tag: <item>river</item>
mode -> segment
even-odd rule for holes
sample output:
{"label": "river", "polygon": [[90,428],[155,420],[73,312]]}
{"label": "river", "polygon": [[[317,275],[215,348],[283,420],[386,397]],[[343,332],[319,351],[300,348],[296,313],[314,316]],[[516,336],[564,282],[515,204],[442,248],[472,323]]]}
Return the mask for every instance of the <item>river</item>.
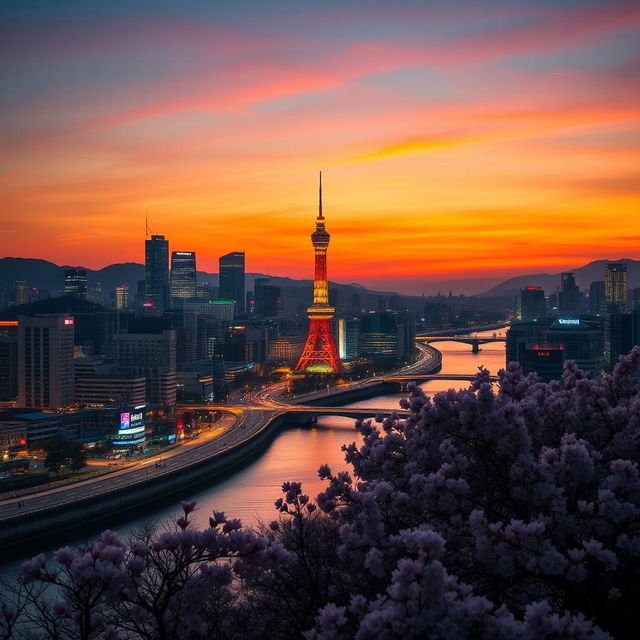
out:
{"label": "river", "polygon": [[[283,481],[301,481],[306,493],[313,497],[323,488],[324,482],[318,479],[317,471],[321,464],[328,464],[334,471],[347,469],[341,445],[359,440],[359,435],[354,431],[352,419],[333,417],[320,418],[314,428],[304,427],[287,429],[278,435],[267,450],[254,462],[208,488],[189,495],[191,499],[198,501],[197,521],[204,527],[212,510],[224,511],[227,515],[240,518],[247,524],[253,524],[259,520],[268,521],[278,516],[272,502],[281,495],[280,486]],[[489,343],[482,346],[479,353],[473,355],[470,345],[453,342],[443,342],[434,344],[442,353],[442,373],[463,374],[477,371],[478,366],[484,366],[494,374],[505,365],[505,343]],[[346,406],[363,407],[397,408],[403,393],[372,398]],[[429,395],[451,388],[461,388],[469,384],[465,382],[438,380],[425,383],[421,386]],[[157,517],[163,519],[173,516],[180,507],[176,504],[158,511]],[[476,334],[491,336],[495,332],[489,331]]]}
{"label": "river", "polygon": [[[147,508],[141,505],[141,514],[133,520],[130,515],[112,522],[111,528],[123,534],[130,532],[149,520],[166,521],[178,514],[181,500],[197,500],[198,507],[194,515],[198,525],[206,527],[212,510],[223,511],[229,516],[241,518],[244,523],[252,525],[260,520],[267,521],[278,517],[273,502],[281,495],[280,486],[286,480],[303,482],[304,491],[313,497],[323,488],[324,482],[317,477],[318,466],[326,463],[335,471],[348,469],[341,448],[343,444],[359,440],[359,435],[354,431],[352,419],[333,417],[320,418],[314,427],[289,428],[279,433],[265,452],[252,462],[221,479],[217,479],[207,488],[185,488],[184,493],[168,499],[164,506]],[[442,342],[435,345],[442,353],[442,373],[464,374],[476,371],[480,365],[494,373],[505,365],[505,343],[490,343],[482,346],[479,354],[472,353],[470,345],[452,342]],[[396,408],[404,394],[393,394],[369,399],[348,406]],[[46,547],[57,548],[66,544],[78,544],[98,534],[96,529],[90,530],[80,539],[77,533],[60,535]],[[425,393],[432,394],[451,388],[466,387],[466,382],[438,380],[422,384]],[[13,561],[3,567],[3,574],[12,573],[19,564],[15,555]],[[31,548],[17,553],[18,557],[28,557],[43,549]],[[476,334],[491,336],[493,330]]]}

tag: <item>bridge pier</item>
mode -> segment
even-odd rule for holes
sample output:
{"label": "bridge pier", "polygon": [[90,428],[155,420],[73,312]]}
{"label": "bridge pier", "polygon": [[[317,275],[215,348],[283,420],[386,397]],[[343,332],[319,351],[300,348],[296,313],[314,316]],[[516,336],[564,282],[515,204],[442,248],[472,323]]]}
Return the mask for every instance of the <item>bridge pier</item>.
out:
{"label": "bridge pier", "polygon": [[479,353],[480,349],[478,340],[473,340],[471,344],[472,344],[472,353]]}

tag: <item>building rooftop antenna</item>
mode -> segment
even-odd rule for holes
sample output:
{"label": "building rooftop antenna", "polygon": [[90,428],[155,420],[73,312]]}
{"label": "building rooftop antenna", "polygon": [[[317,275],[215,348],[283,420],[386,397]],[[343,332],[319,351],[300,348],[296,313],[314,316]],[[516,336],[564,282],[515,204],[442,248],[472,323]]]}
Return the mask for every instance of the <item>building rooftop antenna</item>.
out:
{"label": "building rooftop antenna", "polygon": [[151,236],[149,235],[154,235],[154,231],[150,229],[148,222],[148,210],[145,210],[145,238],[147,239]]}

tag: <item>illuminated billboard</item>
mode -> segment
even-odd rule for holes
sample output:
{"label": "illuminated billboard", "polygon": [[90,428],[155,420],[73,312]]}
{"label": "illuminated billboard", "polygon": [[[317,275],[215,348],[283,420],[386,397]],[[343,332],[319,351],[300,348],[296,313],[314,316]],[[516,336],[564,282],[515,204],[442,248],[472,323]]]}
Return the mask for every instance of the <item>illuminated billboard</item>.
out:
{"label": "illuminated billboard", "polygon": [[130,409],[121,411],[119,415],[119,420],[118,431],[112,443],[114,445],[132,445],[139,444],[145,441],[145,405],[141,405]]}

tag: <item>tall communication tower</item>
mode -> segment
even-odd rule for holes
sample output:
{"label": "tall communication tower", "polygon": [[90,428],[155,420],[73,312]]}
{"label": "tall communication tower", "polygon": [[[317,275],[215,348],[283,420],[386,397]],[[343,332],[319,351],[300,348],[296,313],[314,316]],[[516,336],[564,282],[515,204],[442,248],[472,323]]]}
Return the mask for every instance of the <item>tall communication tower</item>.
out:
{"label": "tall communication tower", "polygon": [[342,372],[344,368],[338,353],[333,336],[331,321],[336,310],[329,305],[329,292],[328,288],[326,255],[331,235],[326,230],[322,207],[322,173],[320,173],[319,194],[319,210],[316,222],[316,230],[311,236],[315,257],[315,267],[313,303],[307,310],[310,323],[307,339],[300,358],[293,371],[307,370],[311,371]]}

